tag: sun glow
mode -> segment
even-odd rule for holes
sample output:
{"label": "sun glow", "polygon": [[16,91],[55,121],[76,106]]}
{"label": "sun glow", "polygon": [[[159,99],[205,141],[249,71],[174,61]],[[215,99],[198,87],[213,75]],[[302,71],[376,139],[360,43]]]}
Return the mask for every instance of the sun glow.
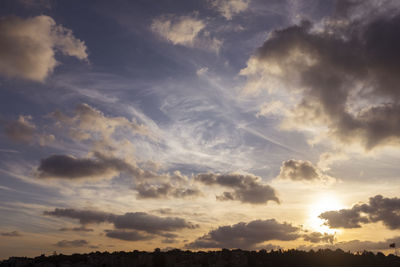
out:
{"label": "sun glow", "polygon": [[332,229],[325,225],[324,224],[324,220],[320,219],[319,216],[322,213],[326,211],[337,210],[344,208],[343,204],[341,203],[339,199],[335,194],[331,193],[325,193],[317,196],[314,200],[314,202],[309,205],[308,214],[308,219],[306,225],[313,230],[323,233],[330,233],[328,234],[340,233],[340,230],[336,229]]}

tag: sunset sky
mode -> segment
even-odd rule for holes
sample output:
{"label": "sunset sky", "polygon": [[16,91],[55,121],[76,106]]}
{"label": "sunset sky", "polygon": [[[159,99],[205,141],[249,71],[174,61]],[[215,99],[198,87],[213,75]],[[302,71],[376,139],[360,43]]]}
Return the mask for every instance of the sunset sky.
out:
{"label": "sunset sky", "polygon": [[104,251],[171,249],[212,250],[223,248],[238,248],[252,250],[341,248],[346,251],[368,250],[390,252],[389,244],[400,240],[400,1],[358,0],[118,0],[111,1],[1,0],[0,9],[0,259],[16,256],[34,256],[56,252],[65,254]]}

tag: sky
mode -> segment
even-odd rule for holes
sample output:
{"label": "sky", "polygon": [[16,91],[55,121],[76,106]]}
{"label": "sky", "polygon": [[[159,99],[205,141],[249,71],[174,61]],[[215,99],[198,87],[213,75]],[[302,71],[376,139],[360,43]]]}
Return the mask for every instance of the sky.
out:
{"label": "sky", "polygon": [[0,9],[0,259],[16,256],[36,256],[56,252],[65,254],[104,251],[171,249],[212,250],[224,248],[256,250],[340,248],[346,251],[383,251],[390,254],[389,243],[400,243],[400,176],[400,51],[400,2],[387,0],[158,0],[116,1],[1,0]]}

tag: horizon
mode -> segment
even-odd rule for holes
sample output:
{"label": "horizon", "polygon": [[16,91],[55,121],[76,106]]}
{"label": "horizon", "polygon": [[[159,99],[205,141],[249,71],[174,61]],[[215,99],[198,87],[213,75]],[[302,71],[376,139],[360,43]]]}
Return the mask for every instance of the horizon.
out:
{"label": "horizon", "polygon": [[326,248],[355,252],[364,250],[392,254],[391,244],[400,244],[400,149],[400,36],[400,2],[393,0],[268,0],[161,0],[118,1],[3,0],[0,6],[0,260],[13,256],[34,256],[55,251],[65,254],[84,253],[96,250],[128,251],[133,247],[146,251],[171,248],[197,250],[235,249],[252,250],[316,250]]}

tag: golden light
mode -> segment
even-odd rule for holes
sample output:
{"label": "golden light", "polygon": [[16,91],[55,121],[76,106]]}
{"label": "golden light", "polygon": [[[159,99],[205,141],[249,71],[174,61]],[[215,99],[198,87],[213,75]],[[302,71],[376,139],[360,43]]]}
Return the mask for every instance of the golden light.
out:
{"label": "golden light", "polygon": [[318,217],[322,213],[326,211],[337,210],[344,208],[344,207],[339,198],[333,193],[322,193],[324,194],[317,195],[315,199],[310,203],[308,211],[309,211],[308,215],[308,219],[306,223],[307,228],[323,233],[330,233],[328,234],[340,233],[340,230],[336,229],[332,229],[325,225],[323,225],[324,221]]}

